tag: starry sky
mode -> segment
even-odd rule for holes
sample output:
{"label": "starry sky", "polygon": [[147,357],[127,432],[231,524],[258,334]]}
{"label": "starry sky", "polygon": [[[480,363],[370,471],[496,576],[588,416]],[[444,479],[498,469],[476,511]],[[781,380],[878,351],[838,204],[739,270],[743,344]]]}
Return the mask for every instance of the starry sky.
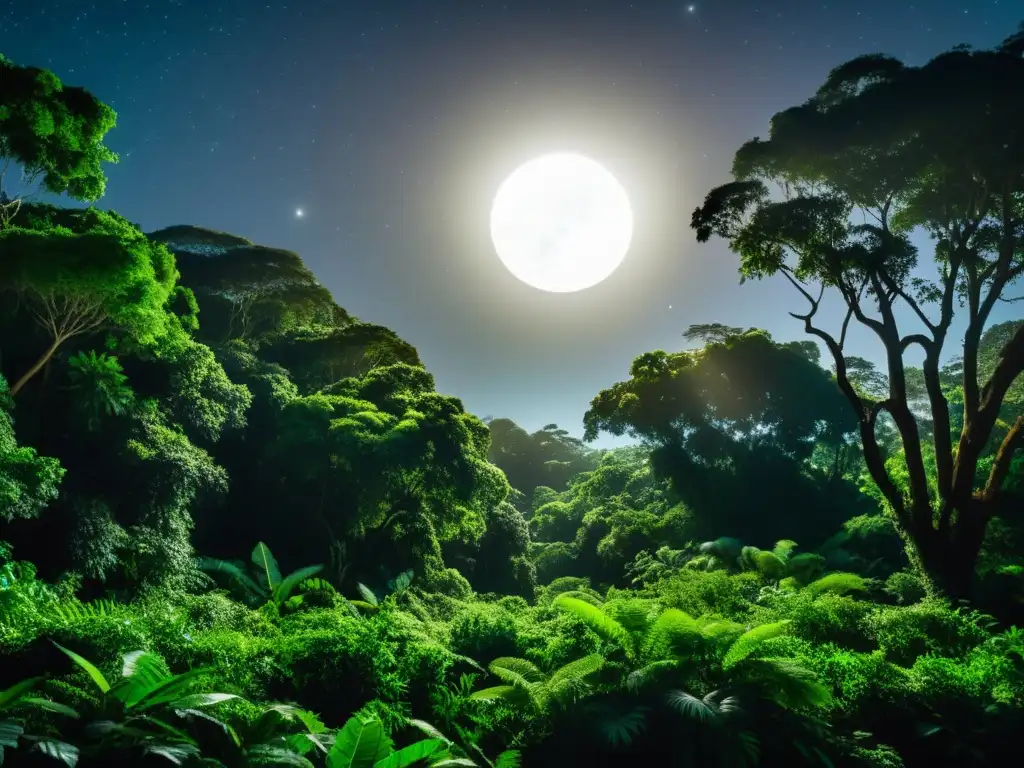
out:
{"label": "starry sky", "polygon": [[[690,213],[710,188],[727,180],[732,154],[747,138],[766,135],[771,114],[807,99],[833,66],[862,53],[886,52],[915,65],[960,42],[988,48],[1011,34],[1024,13],[1017,0],[831,0],[719,0],[693,4],[668,0],[290,0],[30,0],[0,7],[0,51],[19,64],[44,66],[70,84],[84,86],[116,109],[120,121],[107,142],[120,156],[100,205],[116,210],[149,231],[175,224],[202,225],[299,252],[343,307],[362,319],[391,327],[417,347],[441,391],[459,396],[475,414],[510,417],[531,430],[553,421],[579,435],[583,413],[598,390],[626,377],[631,359],[648,349],[683,349],[682,331],[693,322],[765,327],[780,341],[804,337],[787,312],[804,308],[784,281],[738,285],[735,260],[722,243],[698,246],[688,226]],[[572,150],[592,156],[615,174],[630,195],[635,217],[633,245],[623,264],[605,283],[575,294],[545,294],[517,281],[500,263],[489,240],[490,201],[503,178],[522,162],[552,150]],[[878,351],[866,336],[854,336],[850,353],[878,359]]]}

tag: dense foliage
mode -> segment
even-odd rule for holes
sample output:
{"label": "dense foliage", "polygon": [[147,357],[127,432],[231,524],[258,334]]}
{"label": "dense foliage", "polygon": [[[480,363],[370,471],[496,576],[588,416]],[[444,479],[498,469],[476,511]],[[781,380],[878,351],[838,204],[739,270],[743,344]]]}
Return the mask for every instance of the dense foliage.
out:
{"label": "dense foliage", "polygon": [[[685,331],[690,349],[641,353],[624,380],[597,394],[584,418],[586,441],[603,432],[634,437],[631,447],[597,451],[552,423],[533,433],[506,418],[480,420],[436,387],[413,347],[389,329],[351,317],[295,254],[215,231],[180,225],[147,235],[114,212],[1,200],[0,253],[0,765],[366,767],[595,765],[901,767],[1002,764],[1015,758],[1024,711],[1024,540],[1022,321],[987,324],[992,304],[1024,269],[1024,143],[1010,83],[1022,79],[1020,35],[993,52],[953,51],[918,69],[875,56],[839,67],[809,104],[775,117],[771,139],[740,150],[732,183],[712,192],[693,218],[699,239],[726,237],[750,278],[782,273],[812,301],[804,327],[824,342],[775,340],[763,330],[702,323]],[[102,194],[112,112],[83,90],[2,58],[0,156],[43,178],[47,190],[89,201]],[[842,352],[843,341],[814,326],[815,283],[840,292],[853,318],[876,331],[887,350],[886,370]],[[918,278],[907,234],[922,226],[936,238],[937,283]],[[939,358],[958,295],[970,322],[962,357]],[[951,77],[963,102],[936,117],[927,100]],[[897,333],[893,306],[908,303],[931,335]],[[877,213],[877,226],[850,225],[855,208]],[[912,343],[926,350],[921,369],[902,362]],[[782,201],[767,193],[771,180],[785,187]],[[934,300],[938,321],[921,308]]]}

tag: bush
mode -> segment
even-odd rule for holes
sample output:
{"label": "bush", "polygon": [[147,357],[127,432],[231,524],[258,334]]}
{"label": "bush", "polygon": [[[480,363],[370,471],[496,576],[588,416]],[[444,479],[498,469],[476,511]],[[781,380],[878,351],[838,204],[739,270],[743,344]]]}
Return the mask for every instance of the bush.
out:
{"label": "bush", "polygon": [[890,661],[909,667],[921,656],[929,653],[939,656],[960,657],[983,642],[989,634],[977,624],[979,617],[972,613],[949,607],[943,600],[929,598],[911,606],[905,607],[885,607],[874,610],[865,622],[865,626]]}

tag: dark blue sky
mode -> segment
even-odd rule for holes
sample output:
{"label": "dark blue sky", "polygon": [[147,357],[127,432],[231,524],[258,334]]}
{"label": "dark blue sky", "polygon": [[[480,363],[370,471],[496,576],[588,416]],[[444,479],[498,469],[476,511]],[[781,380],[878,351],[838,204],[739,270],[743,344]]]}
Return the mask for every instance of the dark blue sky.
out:
{"label": "dark blue sky", "polygon": [[[18,63],[49,67],[70,84],[85,86],[116,109],[120,119],[108,142],[122,161],[109,169],[108,193],[102,202],[150,230],[181,223],[207,226],[299,252],[344,308],[366,320],[387,325],[416,345],[442,391],[460,396],[477,415],[509,416],[531,430],[553,421],[579,434],[583,412],[597,391],[625,377],[632,358],[648,349],[681,349],[681,332],[693,322],[765,327],[779,339],[803,338],[787,310],[803,308],[784,282],[737,285],[736,261],[721,243],[697,246],[688,227],[689,214],[711,187],[726,180],[732,154],[745,139],[766,134],[770,115],[809,96],[833,66],[861,53],[886,52],[917,64],[959,42],[988,48],[1011,34],[1024,12],[1018,0],[720,1],[716,2],[531,0],[150,0],[22,0],[0,9],[0,51]],[[601,285],[577,294],[545,294],[518,282],[495,257],[488,236],[488,209],[497,185],[519,162],[557,148],[580,151],[601,161],[630,193],[636,218],[633,248],[618,271]],[[855,337],[852,353],[878,357],[867,337]]]}

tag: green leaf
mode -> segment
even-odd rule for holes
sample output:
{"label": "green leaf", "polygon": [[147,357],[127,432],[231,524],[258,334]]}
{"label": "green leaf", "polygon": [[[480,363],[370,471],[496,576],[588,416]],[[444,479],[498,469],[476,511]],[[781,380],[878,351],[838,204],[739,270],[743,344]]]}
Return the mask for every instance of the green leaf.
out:
{"label": "green leaf", "polygon": [[253,551],[251,557],[252,561],[256,566],[260,573],[263,585],[268,591],[273,591],[281,581],[281,575],[277,562],[268,546],[262,542],[258,542]]}
{"label": "green leaf", "polygon": [[431,724],[425,721],[416,719],[409,719],[408,724],[416,728],[431,738],[439,739],[450,745],[452,743],[451,740],[444,736],[441,731]]}
{"label": "green leaf", "polygon": [[256,766],[260,765],[275,766],[295,766],[299,768],[314,768],[313,763],[295,751],[268,745],[257,745],[245,751],[249,765]]}
{"label": "green leaf", "polygon": [[124,654],[122,672],[123,681],[114,687],[113,693],[116,698],[124,702],[126,707],[133,706],[171,677],[170,671],[162,657],[150,652],[140,650]]}
{"label": "green leaf", "polygon": [[24,731],[22,726],[18,723],[12,720],[0,721],[0,747],[16,747],[18,742],[18,738],[21,737]]}
{"label": "green leaf", "polygon": [[[357,588],[366,603],[367,603],[371,606],[376,607],[379,605],[379,601],[375,593],[367,586],[361,583],[357,583]],[[358,605],[357,601],[353,603]]]}
{"label": "green leaf", "polygon": [[79,718],[79,713],[71,707],[48,699],[29,697],[22,700],[23,703],[31,705],[47,711],[65,715],[74,718]]}
{"label": "green leaf", "polygon": [[79,751],[77,747],[71,744],[54,739],[43,738],[37,741],[33,749],[50,758],[60,761],[70,768],[75,768],[78,762],[79,756]]}
{"label": "green leaf", "polygon": [[6,707],[14,705],[30,690],[44,678],[40,677],[33,677],[21,681],[3,691],[0,691],[0,712]]}
{"label": "green leaf", "polygon": [[203,557],[197,559],[197,567],[207,573],[223,573],[239,584],[254,598],[264,598],[269,590],[265,589],[255,581],[241,568],[237,564],[224,560]]}
{"label": "green leaf", "polygon": [[110,690],[110,685],[97,667],[81,656],[55,642],[51,641],[57,648],[70,658],[90,676],[102,693],[107,694]]}
{"label": "green leaf", "polygon": [[192,683],[195,679],[209,673],[212,669],[210,666],[192,669],[168,679],[152,690],[148,692],[146,696],[135,705],[139,711],[144,711],[157,706],[171,702],[176,702],[182,694],[182,690]]}
{"label": "green leaf", "polygon": [[473,692],[468,698],[475,700],[492,700],[506,698],[515,693],[518,693],[521,689],[513,685],[505,685],[491,687]]}
{"label": "green leaf", "polygon": [[239,695],[222,693],[206,693],[204,694],[194,694],[182,697],[176,701],[176,706],[189,709],[194,708],[212,706],[228,700],[236,699],[240,699]]}
{"label": "green leaf", "polygon": [[521,753],[517,750],[508,750],[499,754],[494,764],[494,768],[520,768],[521,764]]}
{"label": "green leaf", "polygon": [[478,764],[468,758],[445,758],[438,761],[429,763],[430,768],[478,768]]}
{"label": "green leaf", "polygon": [[437,739],[426,739],[403,748],[391,754],[375,763],[373,768],[406,768],[430,757],[445,747],[444,741]]}
{"label": "green leaf", "polygon": [[229,724],[204,711],[196,709],[175,709],[175,714],[181,717],[194,717],[202,719],[212,723],[222,729],[232,740],[237,747],[241,747],[242,743],[237,731]]}
{"label": "green leaf", "polygon": [[189,744],[158,744],[145,747],[144,754],[150,754],[163,757],[176,765],[182,765],[188,758],[198,756],[200,751],[196,746]]}
{"label": "green leaf", "polygon": [[324,565],[316,565],[302,568],[292,572],[277,585],[274,590],[274,599],[279,605],[287,599],[291,592],[299,584],[306,579],[322,571]]}
{"label": "green leaf", "polygon": [[351,717],[337,734],[335,742],[327,756],[327,768],[373,768],[377,762],[388,756],[392,750],[392,743],[385,733],[379,720],[372,718],[363,719],[358,717]]}

